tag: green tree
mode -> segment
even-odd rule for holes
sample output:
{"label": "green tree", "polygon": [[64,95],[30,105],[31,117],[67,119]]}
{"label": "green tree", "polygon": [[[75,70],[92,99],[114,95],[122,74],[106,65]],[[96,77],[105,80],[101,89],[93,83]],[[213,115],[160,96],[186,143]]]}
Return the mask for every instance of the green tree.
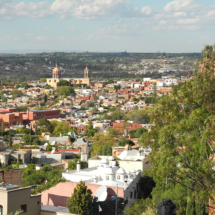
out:
{"label": "green tree", "polygon": [[22,91],[18,90],[15,90],[11,92],[12,98],[15,99],[15,98],[23,96],[23,95]]}
{"label": "green tree", "polygon": [[177,85],[175,85],[172,87],[173,91],[177,92],[179,89],[180,91],[180,89],[185,83],[186,82],[182,83],[178,83]]}
{"label": "green tree", "polygon": [[17,112],[26,112],[28,109],[26,106],[16,106]]}
{"label": "green tree", "polygon": [[28,89],[29,87],[30,86],[26,83],[22,83],[20,84],[22,88]]}
{"label": "green tree", "polygon": [[57,84],[58,87],[63,86],[69,86],[69,82],[65,80],[60,80]]}
{"label": "green tree", "polygon": [[[96,155],[96,154],[100,154],[107,153],[104,155],[110,154],[110,148],[111,148],[115,145],[115,141],[114,137],[111,134],[97,133],[92,137],[88,139],[91,141],[92,141],[91,150],[91,155],[92,157]],[[104,147],[106,145],[109,147]]]}
{"label": "green tree", "polygon": [[47,164],[44,165],[40,170],[36,171],[35,169],[35,165],[33,164],[29,164],[24,170],[22,176],[24,179],[22,183],[24,187],[29,186],[35,185],[39,185],[43,182],[48,181],[46,185],[44,185],[48,188],[56,185],[61,177],[62,171],[60,170],[55,169],[51,166]]}
{"label": "green tree", "polygon": [[2,96],[2,101],[3,103],[7,102],[7,98],[4,96]]}
{"label": "green tree", "polygon": [[[71,170],[76,170],[77,168],[77,163],[79,160],[80,159],[76,158],[72,160],[71,160],[68,165],[68,169]],[[81,169],[84,169],[88,167],[87,162],[85,161],[80,161]]]}
{"label": "green tree", "polygon": [[86,102],[86,107],[87,109],[91,107],[95,107],[95,103],[93,101],[90,101]]}
{"label": "green tree", "polygon": [[60,88],[59,86],[59,91],[58,95],[63,96],[75,96],[75,92],[73,87],[69,86],[61,86]]}
{"label": "green tree", "polygon": [[45,93],[44,98],[44,104],[46,104],[47,100],[47,95]]}
{"label": "green tree", "polygon": [[114,89],[117,91],[121,89],[121,85],[114,85]]}
{"label": "green tree", "polygon": [[112,112],[111,113],[110,115],[106,115],[106,117],[104,117],[113,121],[120,120],[124,119],[125,115],[120,109],[116,109]]}
{"label": "green tree", "polygon": [[41,83],[46,82],[47,79],[45,78],[41,78],[40,81]]}
{"label": "green tree", "polygon": [[53,131],[53,127],[50,121],[45,118],[40,118],[36,123],[37,129],[36,134],[41,134],[43,132],[52,133]]}
{"label": "green tree", "polygon": [[94,95],[93,98],[94,101],[96,101],[100,98],[98,96]]}
{"label": "green tree", "polygon": [[93,128],[93,125],[91,121],[88,123],[88,125],[86,130],[86,134],[88,138],[93,137],[97,131],[97,130]]}
{"label": "green tree", "polygon": [[18,128],[16,129],[16,133],[23,134],[29,134],[29,130],[25,127],[21,127],[23,128]]}
{"label": "green tree", "polygon": [[[193,197],[193,193],[191,189],[188,189],[187,192],[188,199],[187,204],[186,211],[186,215],[196,215],[195,210],[196,212],[195,205],[195,199]],[[193,182],[189,182],[188,185],[188,187],[193,187],[189,185],[193,184],[191,183]]]}
{"label": "green tree", "polygon": [[134,142],[128,139],[123,139],[125,138],[119,140],[119,146],[125,146],[127,144],[131,146],[135,145]]}
{"label": "green tree", "polygon": [[52,146],[48,145],[47,144],[46,151],[52,151]]}
{"label": "green tree", "polygon": [[93,200],[92,191],[85,186],[85,182],[81,182],[83,181],[79,182],[73,192],[72,196],[68,199],[67,206],[68,209],[70,213],[72,213],[82,215],[91,215],[91,214],[93,210]]}
{"label": "green tree", "polygon": [[[174,91],[170,94],[162,97],[150,112],[151,121],[154,125],[150,132],[144,134],[142,140],[143,146],[150,146],[153,152],[150,156],[149,159],[153,166],[150,171],[156,183],[159,181],[165,184],[166,178],[171,179],[169,183],[172,184],[176,183],[192,191],[192,198],[204,205],[208,205],[208,198],[212,198],[215,194],[214,187],[215,189],[214,171],[212,171],[214,164],[212,157],[215,155],[215,146],[211,143],[215,140],[215,135],[214,131],[215,127],[215,95],[214,91],[215,81],[214,71],[215,53],[215,47],[207,46],[203,51],[204,60],[200,62],[203,67],[202,72],[197,72],[195,77],[181,87],[178,91]],[[187,181],[192,181],[192,186],[187,187]],[[182,210],[181,205],[177,205],[177,210]]]}

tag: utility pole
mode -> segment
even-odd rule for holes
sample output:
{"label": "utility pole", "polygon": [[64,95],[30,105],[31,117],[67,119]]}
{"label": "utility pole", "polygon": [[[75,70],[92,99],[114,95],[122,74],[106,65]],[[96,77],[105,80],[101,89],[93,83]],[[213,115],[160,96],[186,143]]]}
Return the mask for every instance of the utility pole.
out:
{"label": "utility pole", "polygon": [[115,215],[117,215],[117,203],[118,189],[118,183],[116,186],[116,204],[115,211]]}

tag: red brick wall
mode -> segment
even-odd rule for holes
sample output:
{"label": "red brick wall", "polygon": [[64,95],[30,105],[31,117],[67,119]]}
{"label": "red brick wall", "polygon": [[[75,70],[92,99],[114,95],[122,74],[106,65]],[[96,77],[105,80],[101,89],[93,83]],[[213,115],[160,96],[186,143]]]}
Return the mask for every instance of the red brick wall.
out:
{"label": "red brick wall", "polygon": [[[19,170],[16,170],[12,171],[4,171],[4,180],[7,184],[8,183],[15,185],[20,185],[18,186],[22,187],[22,183],[20,183],[24,180],[21,176],[23,172],[24,171]],[[0,178],[1,180],[1,176],[0,174]]]}

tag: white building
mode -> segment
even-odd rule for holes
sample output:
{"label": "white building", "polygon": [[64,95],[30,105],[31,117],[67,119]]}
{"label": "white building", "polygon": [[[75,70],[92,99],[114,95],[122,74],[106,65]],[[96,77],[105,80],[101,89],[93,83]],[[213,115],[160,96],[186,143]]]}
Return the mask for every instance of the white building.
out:
{"label": "white building", "polygon": [[110,187],[113,187],[115,190],[117,186],[118,187],[120,194],[121,197],[125,198],[136,199],[140,189],[140,182],[141,172],[140,170],[136,170],[126,171],[122,168],[117,167],[117,163],[114,159],[111,166],[109,163],[108,159],[104,158],[99,162],[99,166],[81,170],[80,168],[80,164],[78,161],[77,166],[77,170],[74,171],[70,171],[62,173],[62,178],[64,178],[69,181],[74,182],[78,182],[83,181],[87,184],[92,184]]}

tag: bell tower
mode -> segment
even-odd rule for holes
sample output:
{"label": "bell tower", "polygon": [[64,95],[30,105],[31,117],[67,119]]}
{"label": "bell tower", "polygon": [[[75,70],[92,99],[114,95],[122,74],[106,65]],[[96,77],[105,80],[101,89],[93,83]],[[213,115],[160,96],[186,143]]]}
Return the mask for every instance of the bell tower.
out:
{"label": "bell tower", "polygon": [[84,78],[89,78],[89,69],[86,67],[84,71]]}

